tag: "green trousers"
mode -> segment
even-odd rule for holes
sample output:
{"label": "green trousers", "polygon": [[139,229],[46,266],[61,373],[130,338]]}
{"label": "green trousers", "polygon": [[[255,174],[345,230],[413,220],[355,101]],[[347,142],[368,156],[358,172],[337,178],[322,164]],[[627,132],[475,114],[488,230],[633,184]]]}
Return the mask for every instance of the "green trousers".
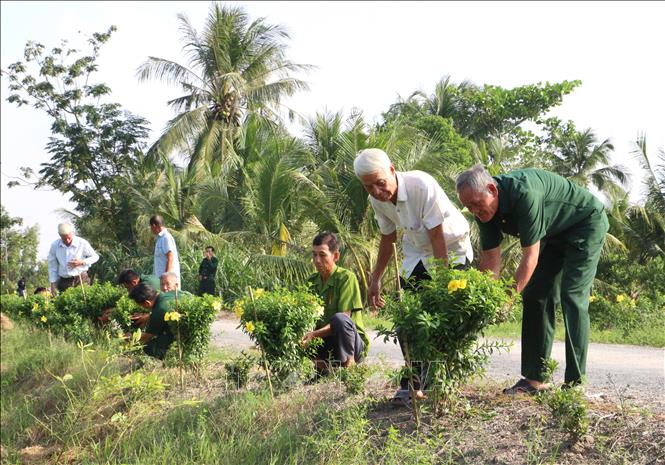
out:
{"label": "green trousers", "polygon": [[557,236],[541,240],[538,264],[529,282],[523,291],[523,306],[521,372],[524,377],[544,382],[544,359],[550,358],[555,327],[555,310],[561,304],[565,327],[566,359],[565,382],[572,384],[580,382],[586,371],[586,362],[590,324],[588,310],[590,292],[608,227],[607,215],[603,212],[596,212],[585,221]]}

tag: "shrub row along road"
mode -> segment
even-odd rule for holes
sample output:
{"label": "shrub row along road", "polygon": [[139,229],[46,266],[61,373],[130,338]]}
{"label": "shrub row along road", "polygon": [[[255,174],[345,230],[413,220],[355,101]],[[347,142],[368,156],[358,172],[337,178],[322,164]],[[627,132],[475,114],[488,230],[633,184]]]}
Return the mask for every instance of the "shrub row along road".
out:
{"label": "shrub row along road", "polygon": [[[615,401],[625,400],[633,404],[649,406],[659,411],[665,411],[665,349],[623,345],[598,344],[592,343],[589,349],[587,364],[588,379],[586,391],[589,398],[600,397]],[[488,377],[508,385],[517,380],[520,363],[520,347],[519,340],[513,340],[509,351],[493,355],[488,368]],[[232,319],[222,319],[214,322],[212,326],[212,343],[215,347],[238,350],[254,347],[249,337],[237,328],[238,322]],[[371,341],[370,351],[368,359],[370,363],[382,362],[393,367],[400,366],[404,361],[399,347],[391,342],[385,343],[382,337],[376,339],[376,332],[368,331]],[[565,344],[556,340],[553,347],[552,356],[560,364],[554,378],[557,383],[562,382],[565,363]]]}

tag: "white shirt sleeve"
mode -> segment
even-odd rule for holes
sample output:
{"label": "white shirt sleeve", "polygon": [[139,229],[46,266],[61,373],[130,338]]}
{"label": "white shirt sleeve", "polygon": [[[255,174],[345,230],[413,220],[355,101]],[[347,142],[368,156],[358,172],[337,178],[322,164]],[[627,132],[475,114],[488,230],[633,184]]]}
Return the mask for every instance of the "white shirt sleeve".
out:
{"label": "white shirt sleeve", "polygon": [[57,241],[51,245],[47,259],[49,279],[50,283],[55,283],[58,279],[58,262],[56,253],[57,249]]}
{"label": "white shirt sleeve", "polygon": [[378,207],[372,201],[371,203],[375,213],[375,218],[378,224],[380,231],[382,235],[387,235],[391,234],[396,231],[397,226],[392,220],[380,211],[380,206]]}
{"label": "white shirt sleeve", "polygon": [[435,181],[433,182],[427,182],[427,191],[423,193],[426,196],[423,204],[423,216],[422,221],[425,227],[430,230],[439,225],[442,224],[445,216],[445,201],[447,198],[445,194]]}
{"label": "white shirt sleeve", "polygon": [[89,266],[97,262],[100,257],[92,247],[87,240],[82,239],[83,245],[82,258],[86,265]]}

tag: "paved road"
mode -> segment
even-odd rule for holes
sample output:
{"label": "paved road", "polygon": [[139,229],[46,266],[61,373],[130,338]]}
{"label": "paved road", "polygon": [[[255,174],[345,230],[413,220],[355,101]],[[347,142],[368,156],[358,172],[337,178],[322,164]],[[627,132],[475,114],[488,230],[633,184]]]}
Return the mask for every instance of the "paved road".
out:
{"label": "paved road", "polygon": [[[638,346],[601,344],[591,343],[589,350],[587,364],[588,377],[587,394],[592,397],[605,397],[615,400],[622,398],[641,404],[648,404],[665,411],[665,350]],[[493,355],[488,368],[488,377],[508,383],[518,378],[520,362],[520,341],[509,341],[513,343],[509,351]],[[234,320],[222,319],[214,322],[212,326],[212,343],[218,347],[239,349],[253,347],[252,341],[236,327],[238,323]],[[399,346],[390,342],[384,343],[382,338],[375,339],[377,333],[369,331],[371,342],[368,362],[383,362],[390,366],[399,366],[404,362]],[[556,382],[562,382],[565,363],[565,347],[563,342],[555,342],[551,356],[559,362],[559,368],[555,375]]]}

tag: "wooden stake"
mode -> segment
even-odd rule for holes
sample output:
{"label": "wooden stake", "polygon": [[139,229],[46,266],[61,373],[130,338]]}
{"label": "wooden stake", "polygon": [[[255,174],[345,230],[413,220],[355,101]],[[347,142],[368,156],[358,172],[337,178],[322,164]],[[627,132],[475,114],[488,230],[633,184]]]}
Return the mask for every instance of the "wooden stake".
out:
{"label": "wooden stake", "polygon": [[[274,399],[274,395],[273,388],[271,381],[271,377],[269,369],[268,370],[267,360],[264,352],[262,346],[258,340],[257,341],[262,358],[263,360],[264,368],[266,372],[269,385],[270,394],[272,399]],[[251,301],[254,305],[254,297],[253,292],[251,286],[248,286]],[[254,308],[254,313],[255,321],[257,318],[256,311]]]}
{"label": "wooden stake", "polygon": [[[412,366],[407,338],[405,334],[400,342],[404,347],[405,360],[409,371],[409,390],[412,402],[412,408],[415,416],[416,428],[419,429],[420,423],[420,417],[415,394],[415,390],[413,384],[413,379]],[[397,288],[398,299],[401,304],[402,301],[402,291],[399,279],[399,268],[396,245],[393,241],[393,253],[395,270],[396,290]],[[400,304],[400,312],[403,317],[403,309]]]}

